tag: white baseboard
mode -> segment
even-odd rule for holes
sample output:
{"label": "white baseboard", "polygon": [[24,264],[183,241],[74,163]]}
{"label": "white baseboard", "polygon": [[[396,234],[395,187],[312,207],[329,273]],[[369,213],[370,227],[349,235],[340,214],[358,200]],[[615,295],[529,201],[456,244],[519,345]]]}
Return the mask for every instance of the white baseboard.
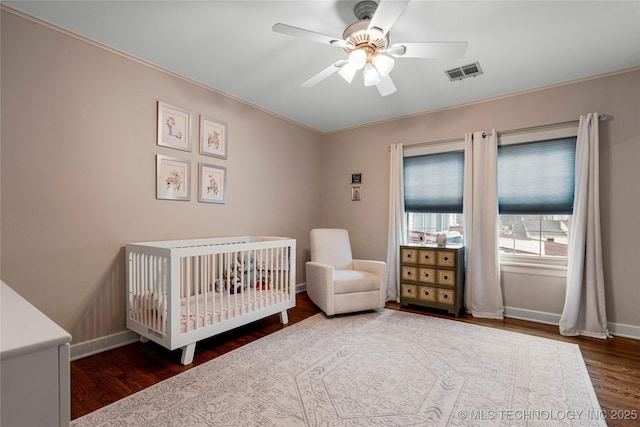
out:
{"label": "white baseboard", "polygon": [[634,339],[640,339],[640,327],[638,326],[629,325],[614,323],[609,322],[608,327],[609,331],[612,335],[622,337]]}
{"label": "white baseboard", "polygon": [[133,343],[139,341],[140,337],[139,335],[132,331],[127,330],[118,333],[71,345],[70,350],[70,360],[72,361],[80,359]]}
{"label": "white baseboard", "polygon": [[537,311],[532,310],[522,309],[511,307],[505,307],[504,313],[505,317],[529,321],[546,324],[555,325],[559,325],[559,321],[561,316],[557,314]]}
{"label": "white baseboard", "polygon": [[300,293],[301,292],[306,291],[306,281],[305,283],[301,283],[296,285],[296,293]]}
{"label": "white baseboard", "polygon": [[[505,317],[513,318],[523,320],[552,325],[559,325],[561,315],[557,314],[510,307],[505,307]],[[627,325],[609,322],[608,327],[610,334],[616,336],[640,340],[640,326]]]}

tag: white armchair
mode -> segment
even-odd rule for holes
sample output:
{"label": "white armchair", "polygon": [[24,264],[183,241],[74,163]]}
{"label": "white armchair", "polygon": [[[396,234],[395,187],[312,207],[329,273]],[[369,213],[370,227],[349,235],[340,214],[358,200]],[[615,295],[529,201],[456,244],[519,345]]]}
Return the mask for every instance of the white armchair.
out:
{"label": "white armchair", "polygon": [[348,232],[343,229],[313,229],[310,234],[311,261],[306,263],[306,271],[307,293],[310,298],[326,315],[331,316],[337,314],[369,310],[384,307],[386,299],[386,263],[381,261],[359,260],[352,259],[352,255]]}

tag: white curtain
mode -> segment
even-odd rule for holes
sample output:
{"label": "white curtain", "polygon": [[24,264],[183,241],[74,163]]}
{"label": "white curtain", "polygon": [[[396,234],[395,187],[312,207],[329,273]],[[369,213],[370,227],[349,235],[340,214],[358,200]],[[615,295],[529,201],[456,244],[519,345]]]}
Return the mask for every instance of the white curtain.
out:
{"label": "white curtain", "polygon": [[602,258],[599,200],[599,126],[597,113],[591,113],[580,117],[576,148],[575,173],[574,208],[569,246],[569,253],[565,304],[559,324],[560,334],[570,336],[582,335],[600,338],[610,337],[607,326]]}
{"label": "white curtain", "polygon": [[466,273],[464,299],[466,311],[476,317],[502,319],[504,310],[500,280],[498,227],[497,174],[497,141],[495,129],[489,136],[482,132],[466,133],[465,138],[464,195],[463,201],[464,233],[466,252]]}
{"label": "white curtain", "polygon": [[399,256],[399,247],[406,243],[405,230],[404,197],[403,168],[403,144],[392,144],[390,150],[390,173],[389,196],[389,214],[387,260],[387,301],[395,301],[399,302],[400,289]]}

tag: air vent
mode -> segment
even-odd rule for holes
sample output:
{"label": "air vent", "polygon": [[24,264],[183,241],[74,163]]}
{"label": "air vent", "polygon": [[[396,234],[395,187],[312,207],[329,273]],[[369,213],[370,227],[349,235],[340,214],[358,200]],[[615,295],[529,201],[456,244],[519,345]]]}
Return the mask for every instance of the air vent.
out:
{"label": "air vent", "polygon": [[470,77],[474,77],[483,73],[478,62],[470,64],[445,71],[445,72],[451,81],[460,80]]}

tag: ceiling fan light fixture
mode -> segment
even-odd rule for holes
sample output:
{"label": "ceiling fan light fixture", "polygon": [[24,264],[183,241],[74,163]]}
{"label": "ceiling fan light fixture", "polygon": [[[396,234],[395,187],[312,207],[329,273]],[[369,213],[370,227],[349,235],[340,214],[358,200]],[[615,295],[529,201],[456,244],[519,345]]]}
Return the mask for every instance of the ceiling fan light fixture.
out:
{"label": "ceiling fan light fixture", "polygon": [[357,71],[356,68],[349,62],[343,66],[338,72],[341,77],[349,83],[351,83]]}
{"label": "ceiling fan light fixture", "polygon": [[363,72],[364,80],[364,86],[373,86],[377,85],[380,81],[380,74],[374,66],[370,64],[367,64]]}
{"label": "ceiling fan light fixture", "polygon": [[390,73],[394,66],[395,62],[393,58],[382,54],[377,54],[373,60],[373,64],[377,70],[382,76],[386,76]]}
{"label": "ceiling fan light fixture", "polygon": [[362,69],[365,65],[367,61],[367,53],[362,49],[357,49],[350,52],[348,59],[349,65],[353,66],[354,70],[358,70]]}

